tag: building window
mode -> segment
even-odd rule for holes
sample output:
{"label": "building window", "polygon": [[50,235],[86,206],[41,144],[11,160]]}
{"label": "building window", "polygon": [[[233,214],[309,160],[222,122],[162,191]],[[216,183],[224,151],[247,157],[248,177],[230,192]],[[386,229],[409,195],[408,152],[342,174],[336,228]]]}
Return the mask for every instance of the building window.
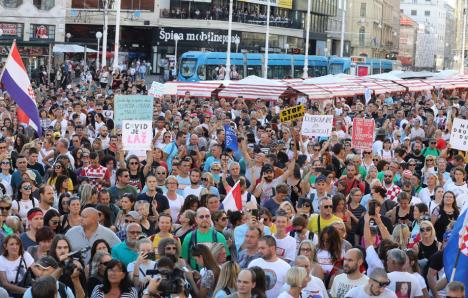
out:
{"label": "building window", "polygon": [[52,9],[55,5],[55,1],[53,0],[33,0],[33,4],[39,9],[42,10],[48,10]]}
{"label": "building window", "polygon": [[425,11],[425,16],[430,16],[430,11]]}
{"label": "building window", "polygon": [[365,27],[361,27],[359,31],[359,46],[361,47],[365,47]]}
{"label": "building window", "polygon": [[0,23],[0,28],[2,31],[2,35],[0,35],[0,40],[9,40],[13,39],[22,40],[23,38],[23,24],[19,23]]}
{"label": "building window", "polygon": [[45,40],[43,41],[50,40],[54,40],[55,38],[55,26],[53,25],[32,24],[31,24],[30,33],[30,40]]}
{"label": "building window", "polygon": [[413,16],[417,16],[417,11],[415,10],[411,10],[411,15]]}
{"label": "building window", "polygon": [[360,10],[360,17],[366,17],[366,3],[361,3]]}
{"label": "building window", "polygon": [[0,3],[3,7],[8,8],[16,8],[22,5],[22,0],[0,0]]}

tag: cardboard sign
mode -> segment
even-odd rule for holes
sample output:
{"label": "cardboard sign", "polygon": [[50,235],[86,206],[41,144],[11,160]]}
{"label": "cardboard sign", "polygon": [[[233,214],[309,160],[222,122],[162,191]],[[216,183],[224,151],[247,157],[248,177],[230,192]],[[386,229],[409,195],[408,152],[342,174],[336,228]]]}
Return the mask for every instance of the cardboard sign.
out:
{"label": "cardboard sign", "polygon": [[372,150],[373,142],[374,139],[375,123],[373,119],[355,118],[353,119],[352,140],[352,147],[356,149],[363,150]]}
{"label": "cardboard sign", "polygon": [[113,119],[114,115],[114,111],[112,110],[103,110],[103,114],[105,118],[106,117],[108,119]]}
{"label": "cardboard sign", "polygon": [[468,120],[466,120],[459,118],[455,118],[453,122],[451,134],[450,139],[450,144],[452,149],[455,149],[464,151],[468,151]]}
{"label": "cardboard sign", "polygon": [[151,142],[153,137],[152,132],[152,120],[124,120],[122,123],[122,142],[124,150],[151,150]]}
{"label": "cardboard sign", "polygon": [[153,97],[145,95],[120,95],[115,97],[114,117],[115,125],[120,128],[123,120],[152,120],[153,116]]}
{"label": "cardboard sign", "polygon": [[284,109],[280,111],[280,122],[284,122],[296,120],[300,119],[304,116],[305,110],[303,105],[301,104],[302,105],[298,105]]}
{"label": "cardboard sign", "polygon": [[302,126],[301,130],[301,134],[310,137],[321,137],[325,136],[326,137],[330,136],[332,131],[333,125],[333,115],[314,115],[306,113],[303,118]]}

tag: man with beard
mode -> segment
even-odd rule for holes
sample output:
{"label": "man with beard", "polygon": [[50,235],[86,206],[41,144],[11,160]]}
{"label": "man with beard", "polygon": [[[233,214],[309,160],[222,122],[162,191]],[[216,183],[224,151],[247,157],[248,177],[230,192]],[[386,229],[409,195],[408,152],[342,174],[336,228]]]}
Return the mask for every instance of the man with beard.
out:
{"label": "man with beard", "polygon": [[192,247],[196,244],[203,244],[210,248],[216,243],[222,243],[225,248],[227,256],[230,256],[230,252],[225,238],[223,234],[215,230],[212,226],[211,215],[209,209],[205,207],[200,207],[197,211],[195,221],[196,219],[197,229],[187,234],[184,239],[182,247],[182,251],[181,255],[185,260],[189,262],[190,266],[194,269],[198,269],[197,265],[194,258],[190,254]]}
{"label": "man with beard", "polygon": [[330,293],[333,298],[344,298],[350,289],[359,286],[366,285],[368,282],[368,277],[360,272],[360,268],[363,263],[363,254],[358,248],[354,248],[347,251],[344,258],[343,273],[338,275],[334,278]]}
{"label": "man with beard", "polygon": [[384,173],[383,186],[387,191],[386,196],[387,194],[387,199],[388,199],[395,202],[397,198],[401,191],[400,187],[393,183],[394,179],[394,173],[390,170],[386,170]]}
{"label": "man with beard", "polygon": [[183,193],[183,197],[185,198],[189,195],[194,195],[200,198],[200,194],[202,190],[202,186],[199,184],[201,176],[201,171],[198,169],[192,169],[190,173],[190,181],[191,185],[185,188]]}
{"label": "man with beard", "polygon": [[392,291],[386,288],[390,282],[388,278],[387,274],[384,269],[380,268],[375,268],[372,272],[369,277],[368,283],[364,285],[356,287],[352,289],[346,294],[345,298],[397,298],[396,294]]}
{"label": "man with beard", "polygon": [[126,236],[126,240],[113,247],[112,248],[112,255],[113,259],[119,260],[127,266],[130,263],[134,262],[138,257],[137,245],[136,245],[140,235],[142,234],[142,229],[140,225],[136,223],[132,223],[127,225],[126,230],[127,231]]}
{"label": "man with beard", "polygon": [[283,175],[275,179],[274,178],[275,175],[273,166],[269,164],[265,164],[261,169],[261,178],[252,194],[257,198],[260,198],[260,202],[262,205],[269,199],[275,196],[276,192],[275,188],[278,184],[282,183],[285,179],[290,173],[290,171],[285,171]]}
{"label": "man with beard", "polygon": [[42,211],[44,215],[49,209],[53,209],[52,204],[53,206],[54,200],[54,190],[52,186],[48,185],[44,185],[39,188],[40,199],[39,207]]}
{"label": "man with beard", "polygon": [[405,159],[407,162],[411,159],[414,159],[416,162],[416,168],[415,170],[420,174],[422,167],[423,169],[425,157],[424,156],[422,153],[422,144],[418,141],[417,141],[413,144],[411,152],[408,154],[407,154]]}
{"label": "man with beard", "polygon": [[270,236],[264,236],[259,240],[258,247],[258,252],[260,253],[261,257],[250,262],[249,267],[250,268],[257,266],[264,270],[266,277],[266,290],[267,297],[276,297],[282,292],[282,288],[285,283],[286,279],[286,275],[287,271],[291,268],[289,264],[283,260],[279,258],[276,254],[276,241],[274,237]]}

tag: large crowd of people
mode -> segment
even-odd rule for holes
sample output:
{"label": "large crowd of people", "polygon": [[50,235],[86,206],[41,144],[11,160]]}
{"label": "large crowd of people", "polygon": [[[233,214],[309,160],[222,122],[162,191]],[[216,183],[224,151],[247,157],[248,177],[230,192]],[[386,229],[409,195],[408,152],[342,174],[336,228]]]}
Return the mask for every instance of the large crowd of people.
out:
{"label": "large crowd of people", "polygon": [[[450,148],[449,138],[453,118],[467,118],[466,93],[454,92],[376,94],[367,105],[362,98],[334,99],[326,103],[308,102],[304,104],[307,113],[333,115],[333,130],[330,136],[311,138],[301,135],[301,121],[279,122],[279,110],[298,103],[294,97],[273,102],[248,101],[240,97],[231,100],[194,98],[188,92],[181,99],[169,96],[154,98],[152,147],[148,152],[125,151],[122,142],[122,132],[113,121],[114,94],[146,94],[145,84],[114,82],[116,75],[107,74],[105,81],[102,74],[94,79],[60,84],[37,81],[33,83],[43,131],[41,136],[18,120],[15,103],[4,89],[0,96],[0,247],[0,297],[107,297],[250,297],[287,298],[291,297],[350,298],[376,297],[387,298],[464,298],[465,292],[463,283],[448,281],[444,274],[443,251],[468,196],[467,171],[468,154]],[[373,145],[364,151],[352,147],[352,124],[355,117],[374,118],[376,127]],[[238,182],[241,190],[241,210],[225,210],[223,202]],[[225,124],[237,134],[237,150],[226,144]]]}

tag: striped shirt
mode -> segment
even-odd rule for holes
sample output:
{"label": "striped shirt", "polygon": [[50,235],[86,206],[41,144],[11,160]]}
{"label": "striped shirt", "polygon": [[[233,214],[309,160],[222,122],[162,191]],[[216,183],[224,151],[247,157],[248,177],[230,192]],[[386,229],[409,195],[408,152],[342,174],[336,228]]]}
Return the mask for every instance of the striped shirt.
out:
{"label": "striped shirt", "polygon": [[[121,293],[119,297],[122,298],[138,298],[138,292],[135,287],[131,287],[129,292],[127,292]],[[102,289],[103,285],[97,285],[94,289],[91,295],[91,298],[104,298],[105,294]]]}

